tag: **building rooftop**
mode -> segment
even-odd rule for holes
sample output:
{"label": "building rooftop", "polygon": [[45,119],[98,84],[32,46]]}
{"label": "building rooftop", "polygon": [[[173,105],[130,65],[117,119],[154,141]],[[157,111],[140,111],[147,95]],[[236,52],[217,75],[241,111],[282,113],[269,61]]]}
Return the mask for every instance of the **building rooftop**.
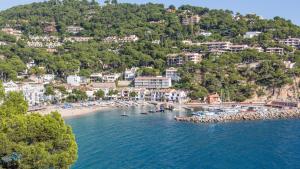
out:
{"label": "building rooftop", "polygon": [[149,77],[144,76],[142,77],[138,77],[134,79],[139,80],[150,80],[154,79],[161,80],[168,80],[170,79],[166,77],[156,76],[157,77],[153,76]]}

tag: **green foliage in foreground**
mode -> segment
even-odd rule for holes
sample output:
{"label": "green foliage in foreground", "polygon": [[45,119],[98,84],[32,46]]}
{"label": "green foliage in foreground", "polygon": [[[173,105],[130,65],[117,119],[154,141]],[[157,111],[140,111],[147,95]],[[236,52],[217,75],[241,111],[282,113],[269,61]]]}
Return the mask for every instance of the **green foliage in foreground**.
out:
{"label": "green foliage in foreground", "polygon": [[77,147],[71,127],[65,124],[59,113],[55,112],[51,114],[43,116],[39,114],[27,114],[28,106],[21,93],[11,92],[4,98],[3,103],[0,107],[0,168],[23,169],[50,169],[48,168],[67,169],[77,160]]}

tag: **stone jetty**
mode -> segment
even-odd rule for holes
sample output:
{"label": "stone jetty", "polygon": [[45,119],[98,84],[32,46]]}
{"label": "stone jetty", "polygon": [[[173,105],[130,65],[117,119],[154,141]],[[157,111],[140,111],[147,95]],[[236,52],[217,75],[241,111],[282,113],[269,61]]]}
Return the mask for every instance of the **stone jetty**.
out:
{"label": "stone jetty", "polygon": [[273,111],[261,113],[262,112],[249,111],[241,112],[233,114],[229,114],[211,115],[198,116],[184,117],[177,117],[176,115],[175,120],[178,121],[190,122],[199,123],[219,123],[226,122],[243,121],[264,120],[279,119],[283,119],[300,118],[300,111],[298,110],[289,111],[291,110],[285,110],[287,111]]}

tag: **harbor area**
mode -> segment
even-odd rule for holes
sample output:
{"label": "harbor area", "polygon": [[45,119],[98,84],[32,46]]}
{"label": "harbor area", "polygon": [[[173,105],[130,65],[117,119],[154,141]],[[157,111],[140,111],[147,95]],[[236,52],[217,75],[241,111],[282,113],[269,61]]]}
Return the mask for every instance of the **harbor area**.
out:
{"label": "harbor area", "polygon": [[192,111],[186,116],[176,116],[173,118],[177,121],[191,122],[198,123],[219,123],[226,122],[243,121],[262,120],[281,119],[300,118],[300,112],[299,108],[293,107],[295,108],[284,108],[274,107],[266,105],[232,105],[228,104],[228,105],[211,106],[207,105],[201,106],[198,111]]}

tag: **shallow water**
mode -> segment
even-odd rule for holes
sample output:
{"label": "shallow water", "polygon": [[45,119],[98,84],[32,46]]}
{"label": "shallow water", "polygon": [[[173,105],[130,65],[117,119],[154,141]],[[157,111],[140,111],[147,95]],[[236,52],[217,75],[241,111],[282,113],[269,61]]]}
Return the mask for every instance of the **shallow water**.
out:
{"label": "shallow water", "polygon": [[72,168],[75,169],[129,169],[133,168],[144,169],[213,169],[256,169],[260,168],[273,169],[295,169],[300,168],[300,120],[257,121],[247,122],[215,124],[196,124],[176,122],[172,119],[177,113],[159,113],[144,115],[139,114],[147,110],[135,108],[127,110],[129,117],[120,117],[124,110],[114,110],[92,114],[85,116],[67,119],[67,123],[71,125],[75,134],[79,148],[79,159]]}

